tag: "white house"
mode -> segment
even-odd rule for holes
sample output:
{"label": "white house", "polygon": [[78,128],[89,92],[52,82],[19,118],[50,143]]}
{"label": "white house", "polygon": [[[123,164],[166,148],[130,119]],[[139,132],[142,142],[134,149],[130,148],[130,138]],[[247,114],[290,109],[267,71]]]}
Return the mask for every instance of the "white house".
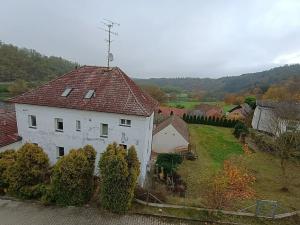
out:
{"label": "white house", "polygon": [[116,67],[109,69],[105,67],[83,66],[55,79],[44,85],[38,88],[11,99],[15,104],[18,132],[21,137],[23,143],[28,142],[37,144],[43,148],[49,156],[51,163],[55,163],[58,158],[68,153],[69,149],[82,147],[90,143],[97,150],[97,163],[101,154],[106,148],[108,144],[115,142],[121,145],[126,149],[132,145],[136,147],[137,152],[141,165],[141,174],[138,182],[142,185],[145,178],[147,165],[150,157],[151,149],[154,111],[157,106],[157,102],[144,92],[122,71]]}
{"label": "white house", "polygon": [[172,153],[189,150],[188,149],[189,143],[189,134],[188,127],[185,121],[184,121],[179,117],[175,115],[173,115],[168,118],[158,125],[157,126],[154,130],[153,134],[152,151],[155,153]]}
{"label": "white house", "polygon": [[262,131],[274,135],[278,135],[287,131],[291,131],[296,129],[300,130],[300,103],[292,102],[276,102],[268,100],[261,101],[257,101],[257,105],[253,116],[252,123],[252,127],[257,130]]}

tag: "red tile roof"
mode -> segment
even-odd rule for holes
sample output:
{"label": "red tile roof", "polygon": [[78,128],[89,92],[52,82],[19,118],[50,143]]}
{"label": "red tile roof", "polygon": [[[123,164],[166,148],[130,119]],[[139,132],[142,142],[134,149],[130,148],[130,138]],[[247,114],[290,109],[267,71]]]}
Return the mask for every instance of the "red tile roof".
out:
{"label": "red tile roof", "polygon": [[175,115],[174,115],[172,116],[171,116],[159,124],[157,126],[154,130],[153,133],[154,136],[156,134],[171,124],[182,136],[188,143],[189,141],[189,132],[187,123],[179,117]]}
{"label": "red tile roof", "polygon": [[158,113],[160,113],[164,115],[165,116],[170,116],[172,111],[173,113],[173,115],[177,115],[177,116],[181,117],[184,115],[182,114],[187,114],[188,111],[185,109],[181,109],[177,108],[169,107],[160,106],[159,109]]}
{"label": "red tile roof", "polygon": [[17,128],[16,117],[15,112],[8,112],[4,111],[0,113],[0,147],[2,147],[16,142],[20,140],[21,139],[18,135],[17,132]]}
{"label": "red tile roof", "polygon": [[[115,67],[108,69],[105,67],[87,66],[83,66],[55,79],[44,85],[38,88],[11,99],[9,100],[14,103],[26,104],[74,109],[92,111],[114,113],[143,116],[150,116],[158,105],[157,101],[152,98],[141,90],[123,71],[117,67]],[[89,90],[95,90],[95,96],[90,99],[85,99],[84,97]],[[62,97],[61,95],[67,87],[73,89],[67,97]]]}

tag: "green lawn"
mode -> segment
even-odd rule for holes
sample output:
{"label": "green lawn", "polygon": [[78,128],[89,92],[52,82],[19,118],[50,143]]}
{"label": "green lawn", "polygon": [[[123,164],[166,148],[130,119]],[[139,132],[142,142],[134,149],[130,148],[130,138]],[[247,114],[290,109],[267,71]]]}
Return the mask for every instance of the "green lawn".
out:
{"label": "green lawn", "polygon": [[242,146],[232,134],[232,129],[226,128],[203,125],[189,125],[191,140],[194,149],[198,155],[198,159],[194,161],[185,160],[179,167],[178,172],[187,183],[188,189],[186,198],[169,196],[167,200],[169,203],[180,204],[186,204],[192,206],[205,206],[205,192],[208,180],[213,175],[222,167],[223,161],[234,155],[241,155],[248,169],[255,175],[256,179],[254,186],[256,193],[255,199],[239,202],[231,208],[235,210],[240,209],[255,204],[256,199],[260,199],[277,200],[283,209],[282,212],[286,210],[291,211],[296,209],[300,210],[300,167],[293,164],[289,164],[290,178],[290,185],[289,192],[281,192],[282,183],[279,159],[273,155],[259,151],[255,152],[248,156],[243,153]]}
{"label": "green lawn", "polygon": [[224,112],[225,113],[234,107],[236,106],[234,105],[228,105],[223,102],[208,102],[190,101],[172,101],[167,103],[167,105],[171,107],[176,107],[176,105],[180,105],[184,106],[185,109],[194,109],[197,105],[202,104],[216,105],[222,107]]}

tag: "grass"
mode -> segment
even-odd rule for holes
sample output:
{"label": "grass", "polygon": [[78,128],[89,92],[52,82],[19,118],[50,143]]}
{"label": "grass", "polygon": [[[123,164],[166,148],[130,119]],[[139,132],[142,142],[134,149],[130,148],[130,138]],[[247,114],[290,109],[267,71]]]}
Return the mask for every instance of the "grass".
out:
{"label": "grass", "polygon": [[236,210],[255,204],[256,199],[276,200],[281,208],[279,212],[287,212],[296,210],[300,210],[300,167],[290,163],[288,166],[290,172],[289,177],[290,183],[288,192],[283,192],[281,189],[283,185],[281,177],[280,163],[277,157],[268,153],[258,151],[253,153],[249,156],[244,154],[241,145],[232,134],[232,129],[227,128],[202,125],[189,125],[191,140],[194,149],[198,155],[197,161],[190,161],[186,160],[179,166],[178,171],[187,184],[187,191],[186,198],[182,198],[175,196],[167,196],[168,203],[179,204],[184,204],[192,206],[205,207],[205,192],[207,187],[207,183],[211,176],[215,174],[218,170],[222,168],[223,161],[235,155],[241,155],[242,159],[249,170],[255,175],[256,179],[254,186],[256,193],[255,199],[238,202],[229,209]]}
{"label": "grass", "polygon": [[180,105],[184,106],[185,109],[194,109],[197,105],[202,104],[216,105],[222,107],[225,114],[227,112],[234,107],[236,106],[234,105],[227,105],[226,103],[222,102],[203,102],[188,100],[181,100],[177,101],[172,101],[166,104],[171,107],[177,107],[175,106]]}

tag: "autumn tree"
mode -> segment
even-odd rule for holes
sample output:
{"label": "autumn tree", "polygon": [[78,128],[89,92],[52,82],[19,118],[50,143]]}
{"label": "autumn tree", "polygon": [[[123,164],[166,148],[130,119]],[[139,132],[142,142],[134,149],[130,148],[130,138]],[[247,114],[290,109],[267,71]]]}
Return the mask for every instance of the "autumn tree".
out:
{"label": "autumn tree", "polygon": [[158,101],[158,102],[162,103],[166,102],[168,98],[167,97],[166,93],[162,91],[159,87],[152,85],[146,85],[142,86],[142,89],[152,97]]}
{"label": "autumn tree", "polygon": [[21,94],[29,90],[29,89],[26,82],[23,80],[19,79],[17,80],[8,87],[9,92],[14,96],[17,95]]}

